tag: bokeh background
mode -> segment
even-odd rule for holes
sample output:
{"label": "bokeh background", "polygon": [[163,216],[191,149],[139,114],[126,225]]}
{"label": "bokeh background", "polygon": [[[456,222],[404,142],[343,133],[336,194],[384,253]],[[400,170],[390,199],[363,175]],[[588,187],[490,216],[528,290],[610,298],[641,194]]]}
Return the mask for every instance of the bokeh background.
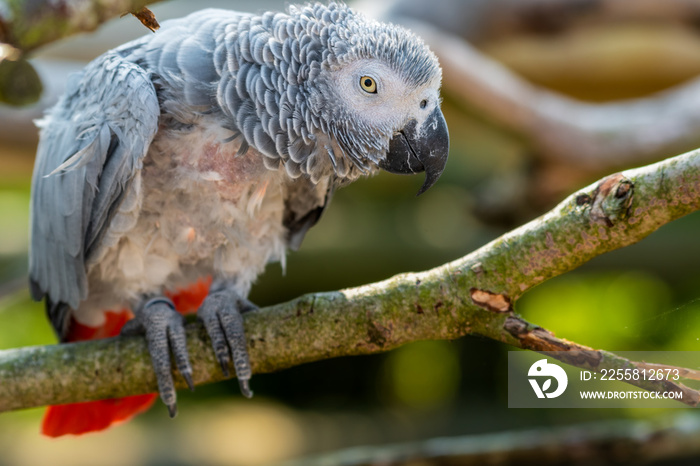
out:
{"label": "bokeh background", "polygon": [[[378,445],[444,436],[471,435],[578,424],[593,421],[696,415],[687,410],[576,409],[562,410],[518,410],[506,408],[506,364],[508,347],[477,336],[458,340],[415,343],[383,355],[328,360],[253,378],[254,400],[242,399],[235,382],[198,387],[195,393],[179,393],[179,417],[172,421],[161,404],[133,421],[100,434],[53,440],[39,436],[40,409],[0,414],[0,465],[180,465],[198,464],[261,465],[361,445]],[[338,289],[380,280],[401,272],[424,270],[465,255],[512,228],[546,211],[565,196],[606,174],[605,169],[567,172],[551,168],[522,137],[505,130],[446,92],[443,109],[451,132],[451,156],[441,181],[419,199],[415,195],[422,178],[382,174],[339,191],[319,225],[310,231],[301,250],[288,256],[286,277],[277,263],[270,266],[254,288],[251,299],[261,306],[284,301],[308,292]],[[562,337],[605,350],[700,350],[700,241],[700,214],[671,223],[638,244],[600,257],[579,269],[535,288],[515,304],[518,313]],[[533,82],[589,102],[640,97],[681,83],[700,74],[700,31],[687,25],[653,22],[591,25],[556,33],[526,34],[478,43],[479,49]],[[30,180],[37,134],[27,121],[39,111],[2,108],[5,126],[0,143],[0,349],[56,343],[41,304],[31,302],[26,287]],[[36,56],[44,60],[66,60],[66,70],[146,31],[133,17],[115,19],[94,34],[77,37],[42,49]],[[254,11],[285,8],[284,1],[177,1],[152,6],[160,21],[208,6]],[[45,81],[50,91],[61,87],[65,74],[57,64]],[[544,175],[559,178],[556,193],[536,189]]]}

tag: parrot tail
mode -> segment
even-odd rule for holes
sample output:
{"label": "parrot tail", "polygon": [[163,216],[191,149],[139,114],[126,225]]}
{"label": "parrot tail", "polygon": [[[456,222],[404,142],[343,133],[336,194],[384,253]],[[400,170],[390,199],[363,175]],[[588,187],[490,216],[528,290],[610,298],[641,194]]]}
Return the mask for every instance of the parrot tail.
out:
{"label": "parrot tail", "polygon": [[[156,393],[118,398],[51,406],[47,408],[42,422],[41,431],[45,436],[56,437],[68,434],[78,435],[91,432],[102,431],[115,424],[129,420],[136,415],[149,409],[158,397]],[[79,323],[73,318],[66,341],[73,342],[106,338],[117,336],[126,322],[134,317],[128,309],[119,311],[105,311],[105,323],[99,327],[92,327]],[[195,313],[206,297],[212,281],[211,276],[198,281],[191,286],[171,292],[165,292],[166,296],[173,301],[176,309],[183,314]]]}

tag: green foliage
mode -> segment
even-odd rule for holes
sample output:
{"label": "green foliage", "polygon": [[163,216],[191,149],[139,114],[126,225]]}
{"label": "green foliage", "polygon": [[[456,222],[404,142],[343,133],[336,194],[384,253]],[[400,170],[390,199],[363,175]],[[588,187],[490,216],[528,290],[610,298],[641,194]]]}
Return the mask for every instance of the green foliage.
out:
{"label": "green foliage", "polygon": [[516,309],[527,319],[555,332],[558,336],[599,349],[604,349],[612,351],[661,349],[653,341],[659,330],[659,316],[671,308],[672,291],[665,282],[651,273],[636,271],[601,271],[594,273],[572,273],[558,277],[530,291],[517,302]]}
{"label": "green foliage", "polygon": [[25,290],[0,300],[0,319],[2,323],[0,327],[0,350],[26,346],[43,345],[56,343],[56,339],[45,315],[43,303],[35,303]]}
{"label": "green foliage", "polygon": [[38,101],[41,95],[43,88],[41,81],[35,69],[27,60],[22,58],[15,60],[7,59],[3,59],[2,50],[0,47],[0,102],[15,106],[22,106],[32,104]]}
{"label": "green foliage", "polygon": [[28,236],[29,214],[28,208],[29,202],[29,192],[22,190],[0,190],[0,212],[5,220],[0,231],[0,262],[4,254],[8,256],[27,251],[28,241]]}
{"label": "green foliage", "polygon": [[425,341],[404,346],[388,354],[384,366],[384,387],[392,401],[415,409],[430,409],[448,405],[457,398],[459,383],[461,377],[458,354],[450,342],[442,341]]}

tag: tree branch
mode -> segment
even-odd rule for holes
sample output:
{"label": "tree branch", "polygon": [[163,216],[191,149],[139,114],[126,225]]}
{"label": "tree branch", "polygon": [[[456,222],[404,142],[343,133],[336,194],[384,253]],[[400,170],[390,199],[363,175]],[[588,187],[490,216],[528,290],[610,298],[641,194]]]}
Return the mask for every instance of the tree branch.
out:
{"label": "tree branch", "polygon": [[42,92],[42,85],[37,73],[24,56],[41,46],[78,33],[93,31],[110,19],[130,12],[139,19],[144,25],[152,30],[158,26],[155,17],[144,6],[161,0],[100,0],[84,1],[78,0],[42,1],[12,0],[0,3],[0,102],[17,106],[26,105],[37,102]]}
{"label": "tree branch", "polygon": [[103,23],[111,19],[126,13],[140,11],[145,5],[155,3],[161,0],[101,0],[81,1],[77,0],[43,1],[12,0],[4,3],[8,10],[0,9],[0,42],[6,43],[26,53],[32,51],[41,46],[78,33],[94,31]]}
{"label": "tree branch", "polygon": [[[245,324],[253,370],[257,373],[274,371],[309,362],[333,357],[376,353],[389,350],[409,342],[430,339],[454,339],[474,333],[518,347],[539,351],[574,351],[587,348],[559,338],[514,316],[512,304],[531,287],[579,266],[598,255],[639,241],[663,225],[700,208],[700,151],[695,151],[649,166],[609,176],[569,197],[547,214],[503,236],[461,259],[425,272],[403,274],[379,283],[336,292],[312,294],[246,315]],[[156,391],[156,382],[143,338],[119,338],[78,343],[0,351],[0,411],[121,396]],[[197,323],[188,325],[188,348],[195,365],[194,384],[208,383],[223,379],[204,329]],[[634,363],[601,350],[597,356],[583,360],[572,357],[568,363],[589,369],[634,367]],[[684,400],[696,405],[700,397],[694,390],[667,383],[639,385],[648,389],[685,391]]]}

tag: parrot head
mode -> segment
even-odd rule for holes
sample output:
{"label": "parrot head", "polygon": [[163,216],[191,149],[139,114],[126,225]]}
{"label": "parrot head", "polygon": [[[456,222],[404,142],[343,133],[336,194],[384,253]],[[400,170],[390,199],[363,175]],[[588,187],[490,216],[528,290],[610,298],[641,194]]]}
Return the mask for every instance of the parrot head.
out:
{"label": "parrot head", "polygon": [[[395,48],[406,56],[399,56],[398,52],[383,55],[381,50],[375,51],[376,56],[359,56],[354,61],[328,72],[336,93],[335,100],[341,108],[334,117],[334,121],[344,121],[340,126],[347,131],[345,135],[336,134],[340,141],[352,140],[355,144],[347,144],[343,150],[362,163],[368,163],[392,173],[405,174],[426,173],[426,179],[418,194],[422,194],[438,180],[446,165],[449,148],[449,136],[446,123],[440,108],[440,94],[441,72],[436,60],[429,51],[417,38],[406,31],[383,25],[388,30],[395,33],[389,44],[372,43],[374,50],[381,46]],[[410,47],[407,51],[402,41],[409,41]]]}
{"label": "parrot head", "polygon": [[358,167],[367,169],[367,165],[400,174],[426,173],[426,179],[418,194],[422,194],[435,183],[444,170],[449,150],[449,137],[446,123],[440,108],[440,90],[442,74],[436,57],[419,38],[404,28],[378,22],[355,13],[336,23],[335,34],[329,42],[330,51],[326,67],[319,77],[326,81],[327,101],[336,103],[326,106],[326,117],[337,123],[335,135],[343,150]]}
{"label": "parrot head", "polygon": [[291,178],[307,175],[315,183],[332,176],[340,185],[381,169],[398,174],[426,173],[426,180],[419,193],[424,192],[437,181],[445,167],[449,146],[448,130],[440,108],[440,91],[442,72],[436,57],[421,40],[407,29],[373,20],[340,3],[332,3],[289,7],[289,14],[269,14],[248,19],[241,25],[227,29],[224,45],[229,57],[216,61],[221,65],[217,96],[221,107],[233,120],[233,126],[239,128],[248,144],[263,154],[266,167],[270,169],[284,168]]}
{"label": "parrot head", "polygon": [[288,146],[290,157],[285,163],[288,172],[309,174],[312,179],[318,179],[330,168],[340,180],[351,180],[379,169],[398,174],[426,173],[426,179],[418,194],[423,193],[435,183],[443,171],[447,160],[449,145],[448,129],[440,107],[440,90],[442,74],[437,58],[418,37],[406,29],[370,19],[341,4],[332,3],[328,5],[317,4],[290,9],[291,20],[295,25],[295,37],[300,45],[297,73],[300,91],[304,98],[296,101],[299,115],[297,127],[301,127],[302,138]]}

